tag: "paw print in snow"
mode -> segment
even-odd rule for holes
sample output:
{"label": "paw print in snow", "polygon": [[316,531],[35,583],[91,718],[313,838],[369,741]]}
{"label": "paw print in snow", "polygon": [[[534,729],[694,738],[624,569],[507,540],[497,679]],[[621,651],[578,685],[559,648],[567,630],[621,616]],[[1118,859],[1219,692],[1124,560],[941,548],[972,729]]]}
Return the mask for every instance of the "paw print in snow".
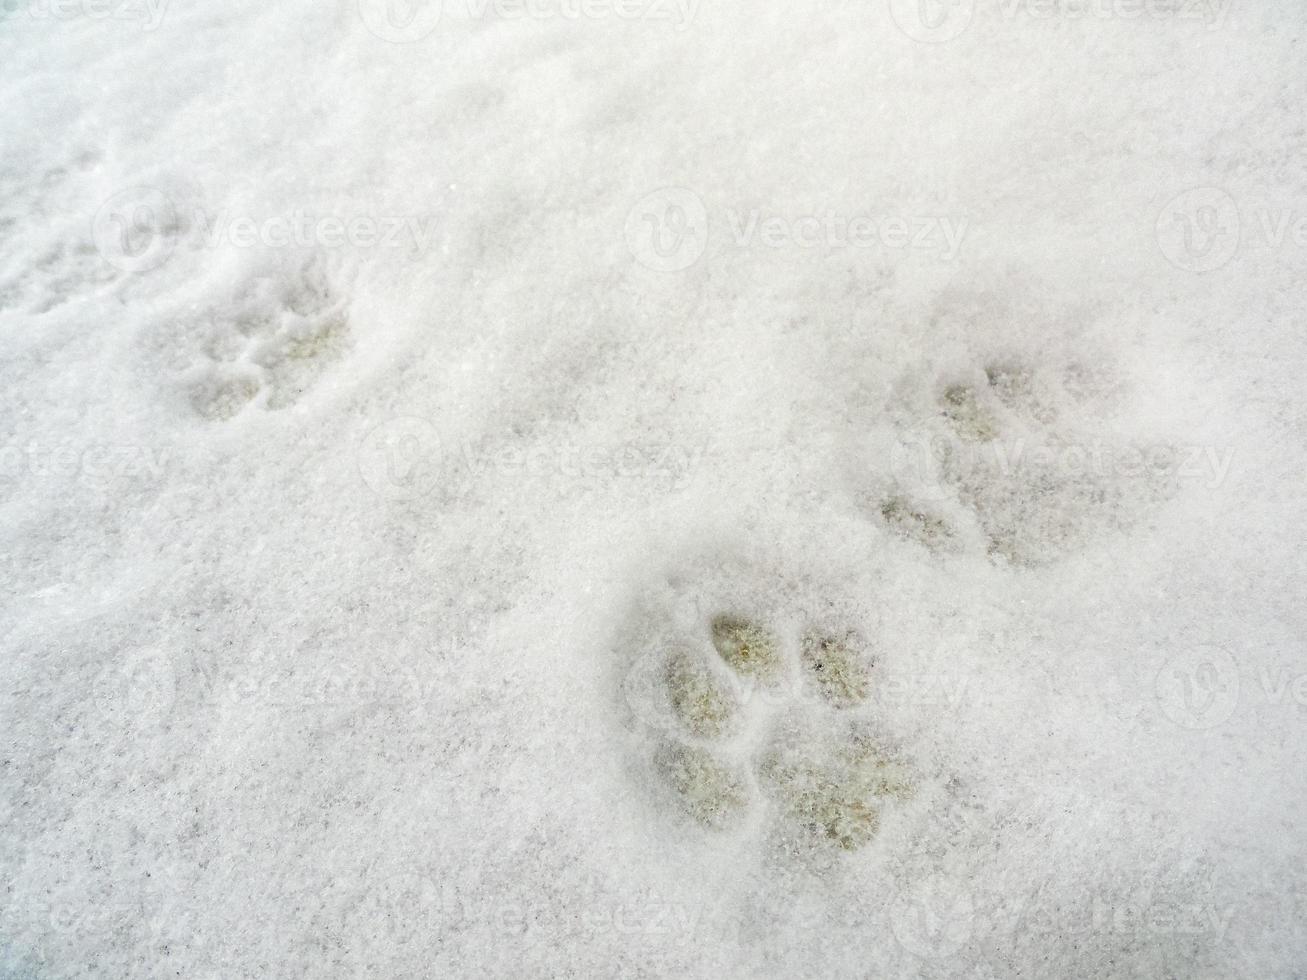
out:
{"label": "paw print in snow", "polygon": [[791,639],[759,618],[731,613],[712,617],[693,640],[661,655],[652,698],[665,703],[667,716],[655,725],[662,730],[652,741],[652,768],[667,799],[692,820],[715,831],[736,828],[756,817],[787,836],[793,833],[846,850],[860,849],[875,837],[882,809],[913,794],[908,769],[878,730],[867,703],[875,681],[875,664],[864,639],[855,629],[807,627]]}
{"label": "paw print in snow", "polygon": [[[1101,533],[1128,528],[1142,518],[1148,504],[1168,493],[1171,474],[1147,463],[1156,453],[1106,439],[1095,416],[1114,387],[1110,374],[1076,363],[1052,369],[1017,358],[994,358],[979,370],[941,381],[932,404],[912,428],[909,440],[918,451],[901,457],[928,469],[929,495],[898,487],[882,499],[878,511],[883,524],[898,536],[916,541],[936,551],[957,551],[964,544],[963,523],[977,525],[987,551],[1021,567],[1049,563],[1084,546]],[[954,497],[962,509],[950,516],[947,497]],[[1089,418],[1091,426],[1070,424],[1069,418]]]}
{"label": "paw print in snow", "polygon": [[336,294],[321,267],[311,262],[288,278],[264,276],[253,279],[234,312],[225,309],[212,315],[213,325],[201,346],[200,359],[184,377],[192,408],[203,418],[214,422],[233,418],[251,404],[273,411],[294,405],[351,346],[346,303]]}

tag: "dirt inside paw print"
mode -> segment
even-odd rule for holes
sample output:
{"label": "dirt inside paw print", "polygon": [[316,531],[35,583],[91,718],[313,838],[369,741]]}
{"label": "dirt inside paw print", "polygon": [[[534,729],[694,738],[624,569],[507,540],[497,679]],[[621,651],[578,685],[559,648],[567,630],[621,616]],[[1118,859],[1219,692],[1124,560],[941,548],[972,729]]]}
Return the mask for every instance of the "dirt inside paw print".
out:
{"label": "dirt inside paw print", "polygon": [[951,525],[944,519],[915,506],[906,497],[895,495],[883,501],[880,508],[880,515],[885,525],[899,537],[909,540],[914,540],[934,550],[951,549],[955,543],[956,533]]}
{"label": "dirt inside paw print", "polygon": [[879,828],[879,810],[887,801],[907,799],[913,791],[905,770],[877,741],[854,734],[846,734],[834,745],[825,740],[804,739],[801,734],[791,733],[777,740],[760,768],[760,779],[781,806],[791,822],[845,850],[855,850],[870,842]]}
{"label": "dirt inside paw print", "polygon": [[987,363],[984,370],[989,387],[1000,402],[1010,410],[1027,412],[1034,420],[1048,425],[1057,419],[1057,411],[1044,392],[1040,390],[1034,369],[1029,365],[1015,358]]}
{"label": "dirt inside paw print", "polygon": [[703,738],[715,738],[726,734],[735,727],[739,711],[738,699],[727,681],[716,675],[707,664],[687,653],[679,653],[670,657],[663,677],[675,715],[690,734]]}
{"label": "dirt inside paw print", "polygon": [[781,665],[775,636],[767,629],[748,620],[724,614],[714,619],[711,628],[713,645],[726,663],[742,675],[766,680],[776,677]]}
{"label": "dirt inside paw print", "polygon": [[865,702],[870,690],[872,661],[863,651],[864,643],[856,633],[850,631],[839,635],[809,633],[804,637],[801,653],[803,665],[814,679],[823,698],[835,707],[848,707]]}
{"label": "dirt inside paw print", "polygon": [[655,757],[655,767],[674,792],[684,812],[698,822],[711,828],[721,828],[735,820],[747,806],[749,801],[747,781],[743,771],[718,759],[709,750],[680,743],[670,743],[660,747]]}
{"label": "dirt inside paw print", "polygon": [[949,420],[955,432],[961,437],[969,441],[986,442],[993,440],[998,434],[998,424],[992,413],[981,403],[975,390],[969,385],[959,383],[947,386],[940,397],[940,404],[943,415]]}
{"label": "dirt inside paw print", "polygon": [[[935,417],[926,423],[934,436],[947,436],[946,449],[934,461],[931,478],[975,519],[953,525],[900,492],[889,495],[881,503],[879,516],[888,530],[937,552],[982,551],[967,540],[973,527],[983,541],[983,553],[1018,569],[1043,566],[1091,546],[1097,537],[1133,528],[1147,512],[1148,505],[1166,494],[1168,474],[1149,471],[1131,460],[1142,457],[1145,450],[1112,441],[1093,412],[1105,402],[1119,397],[1121,386],[1108,366],[1077,361],[1063,365],[1033,362],[1015,356],[996,356],[980,362],[973,381],[952,382],[937,390]],[[1088,425],[1075,417],[1089,412]]]}
{"label": "dirt inside paw print", "polygon": [[353,346],[345,301],[329,288],[319,262],[310,261],[303,268],[281,276],[255,275],[241,295],[241,309],[215,314],[191,362],[192,369],[209,373],[212,379],[193,387],[191,405],[200,417],[214,422],[233,418],[252,402],[269,412],[293,406],[318,383],[334,363],[344,358]]}

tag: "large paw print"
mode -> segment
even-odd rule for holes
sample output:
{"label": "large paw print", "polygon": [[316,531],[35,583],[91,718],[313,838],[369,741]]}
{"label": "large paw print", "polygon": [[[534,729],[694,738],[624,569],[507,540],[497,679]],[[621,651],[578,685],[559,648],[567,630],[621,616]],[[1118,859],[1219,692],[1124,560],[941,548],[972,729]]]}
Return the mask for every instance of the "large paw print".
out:
{"label": "large paw print", "polygon": [[[1172,475],[1165,465],[1156,465],[1158,447],[1139,447],[1111,440],[1097,424],[1099,411],[1116,386],[1109,372],[1076,361],[1053,368],[1013,356],[987,360],[981,369],[944,379],[910,434],[921,457],[928,456],[935,486],[962,506],[957,516],[976,525],[988,552],[1019,566],[1040,566],[1083,547],[1099,534],[1127,529],[1143,517],[1147,505],[1167,493]],[[898,488],[882,499],[877,510],[884,525],[898,536],[913,539],[937,552],[964,548],[964,529],[949,517],[947,501],[922,499],[910,489]]]}
{"label": "large paw print", "polygon": [[192,407],[199,416],[212,421],[231,419],[251,405],[274,411],[294,405],[351,346],[346,306],[332,287],[320,265],[311,262],[288,276],[260,276],[253,279],[234,307],[213,312],[200,345],[199,359],[182,377]]}
{"label": "large paw print", "polygon": [[702,624],[699,635],[660,655],[652,699],[664,702],[667,717],[654,744],[652,767],[667,799],[689,818],[710,829],[725,830],[761,818],[788,839],[797,836],[854,851],[875,837],[882,809],[913,794],[909,771],[869,713],[868,699],[875,682],[875,662],[868,644],[856,630],[807,625],[791,638],[758,617],[723,613]]}

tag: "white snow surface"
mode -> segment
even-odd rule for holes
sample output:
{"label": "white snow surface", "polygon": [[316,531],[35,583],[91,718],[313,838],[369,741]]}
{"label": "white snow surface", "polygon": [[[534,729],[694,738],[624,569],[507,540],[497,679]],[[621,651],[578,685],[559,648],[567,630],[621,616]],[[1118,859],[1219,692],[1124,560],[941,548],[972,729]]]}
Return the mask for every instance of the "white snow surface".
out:
{"label": "white snow surface", "polygon": [[[1293,0],[920,0],[445,2],[442,10],[398,2],[16,2],[0,18],[0,427],[0,883],[0,972],[7,977],[1298,977],[1307,969],[1307,697],[1303,378],[1307,367],[1307,18]],[[743,816],[724,827],[701,826],[682,811],[651,760],[674,732],[659,707],[657,659],[674,647],[709,652],[707,625],[722,612],[758,617],[793,651],[812,622],[856,630],[874,652],[873,694],[861,713],[912,772],[913,792],[883,806],[873,840],[845,851],[792,820],[755,774],[776,728],[796,719],[809,747],[839,739],[847,713],[815,701],[790,659],[781,692],[749,694],[749,724],[723,752],[751,773]],[[1014,472],[978,464],[949,477],[944,449],[1051,447],[1052,462]],[[956,388],[977,392],[998,436],[971,442],[946,404]],[[993,376],[1007,369],[1032,383],[1011,396]]]}

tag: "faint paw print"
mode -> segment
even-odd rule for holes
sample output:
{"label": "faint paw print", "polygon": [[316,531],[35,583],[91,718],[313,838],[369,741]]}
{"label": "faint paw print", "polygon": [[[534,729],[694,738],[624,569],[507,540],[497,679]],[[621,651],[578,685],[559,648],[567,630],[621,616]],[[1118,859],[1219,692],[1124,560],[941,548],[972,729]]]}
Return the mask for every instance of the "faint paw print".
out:
{"label": "faint paw print", "polygon": [[372,34],[385,41],[399,44],[419,41],[427,37],[437,28],[442,12],[442,0],[358,0],[358,10],[365,25]]}
{"label": "faint paw print", "polygon": [[990,359],[964,377],[939,378],[925,418],[920,417],[890,446],[889,460],[896,490],[880,504],[880,516],[888,529],[938,551],[955,550],[961,542],[958,530],[934,505],[954,497],[976,522],[987,543],[987,551],[1019,566],[1041,566],[1082,548],[1104,531],[1132,527],[1151,502],[1167,494],[1174,479],[1173,453],[1166,447],[1136,447],[1105,440],[1098,433],[1071,428],[1066,419],[1100,403],[1107,380],[1097,366],[1074,363],[1046,366],[1006,357]]}
{"label": "faint paw print", "polygon": [[682,271],[697,262],[706,249],[708,234],[708,215],[703,200],[692,191],[684,188],[664,188],[642,198],[628,213],[625,230],[626,242],[632,256],[648,268],[662,272]]}
{"label": "faint paw print", "polygon": [[210,314],[215,321],[187,378],[191,407],[204,419],[215,422],[232,419],[254,403],[271,412],[293,406],[322,379],[331,366],[343,358],[352,345],[347,302],[333,285],[320,259],[310,258],[299,268],[253,277],[240,304],[233,310],[223,306]]}
{"label": "faint paw print", "polygon": [[941,43],[954,39],[963,33],[970,24],[974,14],[975,0],[888,0],[891,17],[902,32],[914,41],[926,43]]}
{"label": "faint paw print", "polygon": [[1182,727],[1196,730],[1209,729],[1224,723],[1233,715],[1239,700],[1240,681],[1237,663],[1228,651],[1215,645],[1203,644],[1170,657],[1156,677],[1155,690],[1159,706],[1168,719]]}
{"label": "faint paw print", "polygon": [[1241,239],[1240,218],[1236,202],[1226,191],[1212,187],[1198,187],[1177,195],[1161,210],[1156,225],[1156,236],[1160,249],[1168,261],[1182,270],[1199,273],[1213,271],[1227,264],[1236,255]]}

